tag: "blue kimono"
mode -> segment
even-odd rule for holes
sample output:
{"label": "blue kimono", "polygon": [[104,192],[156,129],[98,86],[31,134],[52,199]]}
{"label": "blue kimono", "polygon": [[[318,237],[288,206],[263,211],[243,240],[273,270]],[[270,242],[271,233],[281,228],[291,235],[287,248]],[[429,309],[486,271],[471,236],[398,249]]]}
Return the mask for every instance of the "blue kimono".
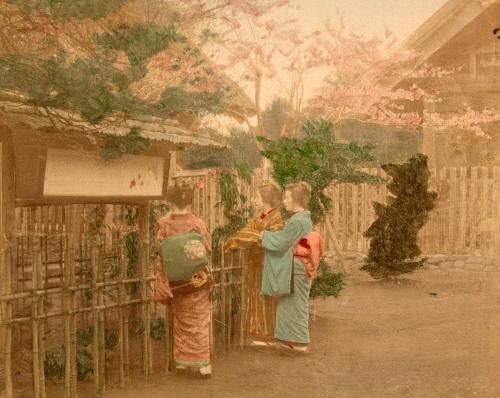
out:
{"label": "blue kimono", "polygon": [[298,241],[312,230],[312,223],[309,210],[296,213],[291,217],[283,230],[274,232],[265,231],[263,235],[262,244],[264,251],[264,265],[262,278],[261,293],[267,296],[279,296],[276,313],[274,337],[280,340],[299,343],[309,343],[309,294],[311,286],[311,282],[307,276],[303,262],[298,258],[293,256],[293,250]]}

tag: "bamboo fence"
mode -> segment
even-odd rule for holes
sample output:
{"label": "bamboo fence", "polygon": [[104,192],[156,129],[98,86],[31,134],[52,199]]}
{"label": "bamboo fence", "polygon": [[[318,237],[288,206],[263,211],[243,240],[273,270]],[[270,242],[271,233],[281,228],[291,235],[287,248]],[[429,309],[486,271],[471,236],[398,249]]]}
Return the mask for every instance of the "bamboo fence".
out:
{"label": "bamboo fence", "polygon": [[[147,378],[156,370],[170,371],[173,367],[172,332],[172,315],[168,307],[152,303],[152,286],[154,278],[150,261],[149,207],[144,205],[137,208],[138,214],[137,221],[131,226],[128,217],[129,207],[118,205],[60,205],[16,208],[16,241],[14,247],[0,251],[0,269],[2,276],[0,288],[0,335],[2,342],[3,368],[0,396],[7,398],[21,396],[44,397],[51,388],[61,388],[67,398],[79,396],[102,396],[109,386],[125,386],[138,377]],[[244,318],[235,306],[242,285],[240,259],[234,256],[226,256],[221,266],[213,269],[216,282],[212,294],[213,298],[210,335],[213,353],[226,353],[231,345],[242,345],[241,323]],[[211,230],[225,222],[222,209],[217,205],[218,199],[216,173],[210,172],[194,176],[205,181],[196,192],[195,211],[207,224]],[[47,379],[47,357],[60,346],[63,353],[63,371],[57,384]],[[132,276],[129,271],[130,254],[124,242],[124,236],[136,232],[139,248],[136,273]],[[160,342],[152,342],[151,327],[153,317],[164,319],[165,332]],[[92,373],[81,380],[79,375],[82,352],[91,359]],[[99,208],[106,209],[104,220],[98,228],[89,221],[89,216]],[[16,376],[22,356],[31,358],[21,381]],[[111,328],[117,332],[117,342],[114,348],[107,347],[108,332]],[[87,346],[82,346],[79,335],[87,329],[92,332]],[[29,331],[30,341],[23,340],[24,331]],[[115,271],[110,270],[109,264],[114,264]]]}

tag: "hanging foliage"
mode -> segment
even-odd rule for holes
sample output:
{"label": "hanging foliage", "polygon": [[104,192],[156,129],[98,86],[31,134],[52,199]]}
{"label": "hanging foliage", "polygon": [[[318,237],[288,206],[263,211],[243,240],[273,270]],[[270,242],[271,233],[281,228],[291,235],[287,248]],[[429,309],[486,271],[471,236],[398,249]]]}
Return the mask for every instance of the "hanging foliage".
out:
{"label": "hanging foliage", "polygon": [[[138,269],[140,248],[139,241],[139,233],[135,229],[123,236],[122,240],[125,250],[127,261],[127,268],[126,272],[127,278],[136,278]],[[125,217],[127,221],[127,225],[131,228],[135,228],[137,224],[139,213],[139,209],[136,207],[127,207]],[[133,295],[139,290],[139,283],[136,282],[126,284],[126,290],[128,294]]]}
{"label": "hanging foliage", "polygon": [[88,222],[89,228],[88,232],[90,240],[94,241],[102,234],[104,225],[104,221],[106,213],[106,208],[103,206],[96,206],[85,214],[86,221]]}
{"label": "hanging foliage", "polygon": [[224,226],[214,229],[212,236],[212,254],[214,263],[218,265],[220,261],[219,254],[219,246],[221,241],[233,235],[239,230],[246,225],[254,210],[251,206],[247,204],[247,198],[239,193],[237,175],[229,171],[224,171],[219,174],[218,182],[221,200],[218,205],[223,207],[223,212],[227,222]]}
{"label": "hanging foliage", "polygon": [[223,142],[226,146],[226,148],[197,147],[189,148],[184,151],[183,158],[186,169],[197,169],[212,168],[233,169],[237,171],[238,177],[249,183],[254,169],[262,166],[262,157],[253,136],[247,131],[240,129],[231,129],[229,136],[225,138]]}
{"label": "hanging foliage", "polygon": [[144,152],[150,148],[150,141],[142,136],[137,128],[133,127],[127,135],[123,136],[106,136],[104,143],[101,148],[100,153],[101,157],[106,160],[110,160],[119,158],[125,154],[138,155]]}
{"label": "hanging foliage", "polygon": [[223,169],[218,175],[218,187],[221,200],[218,206],[222,206],[224,215],[227,220],[226,225],[217,228],[212,232],[213,256],[214,263],[219,264],[219,252],[218,247],[222,239],[226,239],[235,233],[247,223],[254,210],[248,202],[246,197],[239,192],[238,183],[238,178],[250,184],[253,170],[261,166],[262,162],[262,157],[254,139],[247,131],[240,129],[232,129],[229,136],[225,140],[226,148],[219,149],[211,148],[190,148],[185,151],[183,159],[186,168],[191,169],[214,168]]}

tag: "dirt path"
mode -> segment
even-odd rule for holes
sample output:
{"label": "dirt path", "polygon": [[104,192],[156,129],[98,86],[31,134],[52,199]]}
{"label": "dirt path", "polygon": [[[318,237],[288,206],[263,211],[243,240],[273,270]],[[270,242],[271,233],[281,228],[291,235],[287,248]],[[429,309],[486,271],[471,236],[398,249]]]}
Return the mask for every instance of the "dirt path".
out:
{"label": "dirt path", "polygon": [[487,280],[470,282],[466,276],[452,281],[445,275],[438,272],[425,271],[411,277],[412,281],[398,285],[369,281],[359,276],[349,281],[341,298],[322,300],[315,304],[318,315],[313,323],[311,354],[298,358],[289,358],[275,352],[257,352],[250,349],[235,352],[214,362],[214,376],[209,380],[199,380],[186,375],[155,376],[148,384],[140,383],[124,390],[115,389],[107,392],[106,398],[252,397],[284,397],[288,398],[329,397],[500,397],[500,288],[500,275],[491,277]]}

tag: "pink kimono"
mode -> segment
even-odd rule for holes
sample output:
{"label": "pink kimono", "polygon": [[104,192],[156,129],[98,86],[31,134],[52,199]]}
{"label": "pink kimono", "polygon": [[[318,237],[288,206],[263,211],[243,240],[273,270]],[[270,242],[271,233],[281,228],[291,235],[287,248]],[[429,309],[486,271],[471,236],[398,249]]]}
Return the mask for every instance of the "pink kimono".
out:
{"label": "pink kimono", "polygon": [[[174,355],[176,364],[188,367],[206,367],[210,362],[209,330],[211,301],[209,287],[207,283],[192,293],[173,295],[172,301],[173,317]],[[211,237],[202,220],[190,213],[180,214],[171,213],[158,220],[156,231],[156,247],[159,252],[161,240],[180,233],[196,232],[203,236],[206,249],[211,253]]]}

